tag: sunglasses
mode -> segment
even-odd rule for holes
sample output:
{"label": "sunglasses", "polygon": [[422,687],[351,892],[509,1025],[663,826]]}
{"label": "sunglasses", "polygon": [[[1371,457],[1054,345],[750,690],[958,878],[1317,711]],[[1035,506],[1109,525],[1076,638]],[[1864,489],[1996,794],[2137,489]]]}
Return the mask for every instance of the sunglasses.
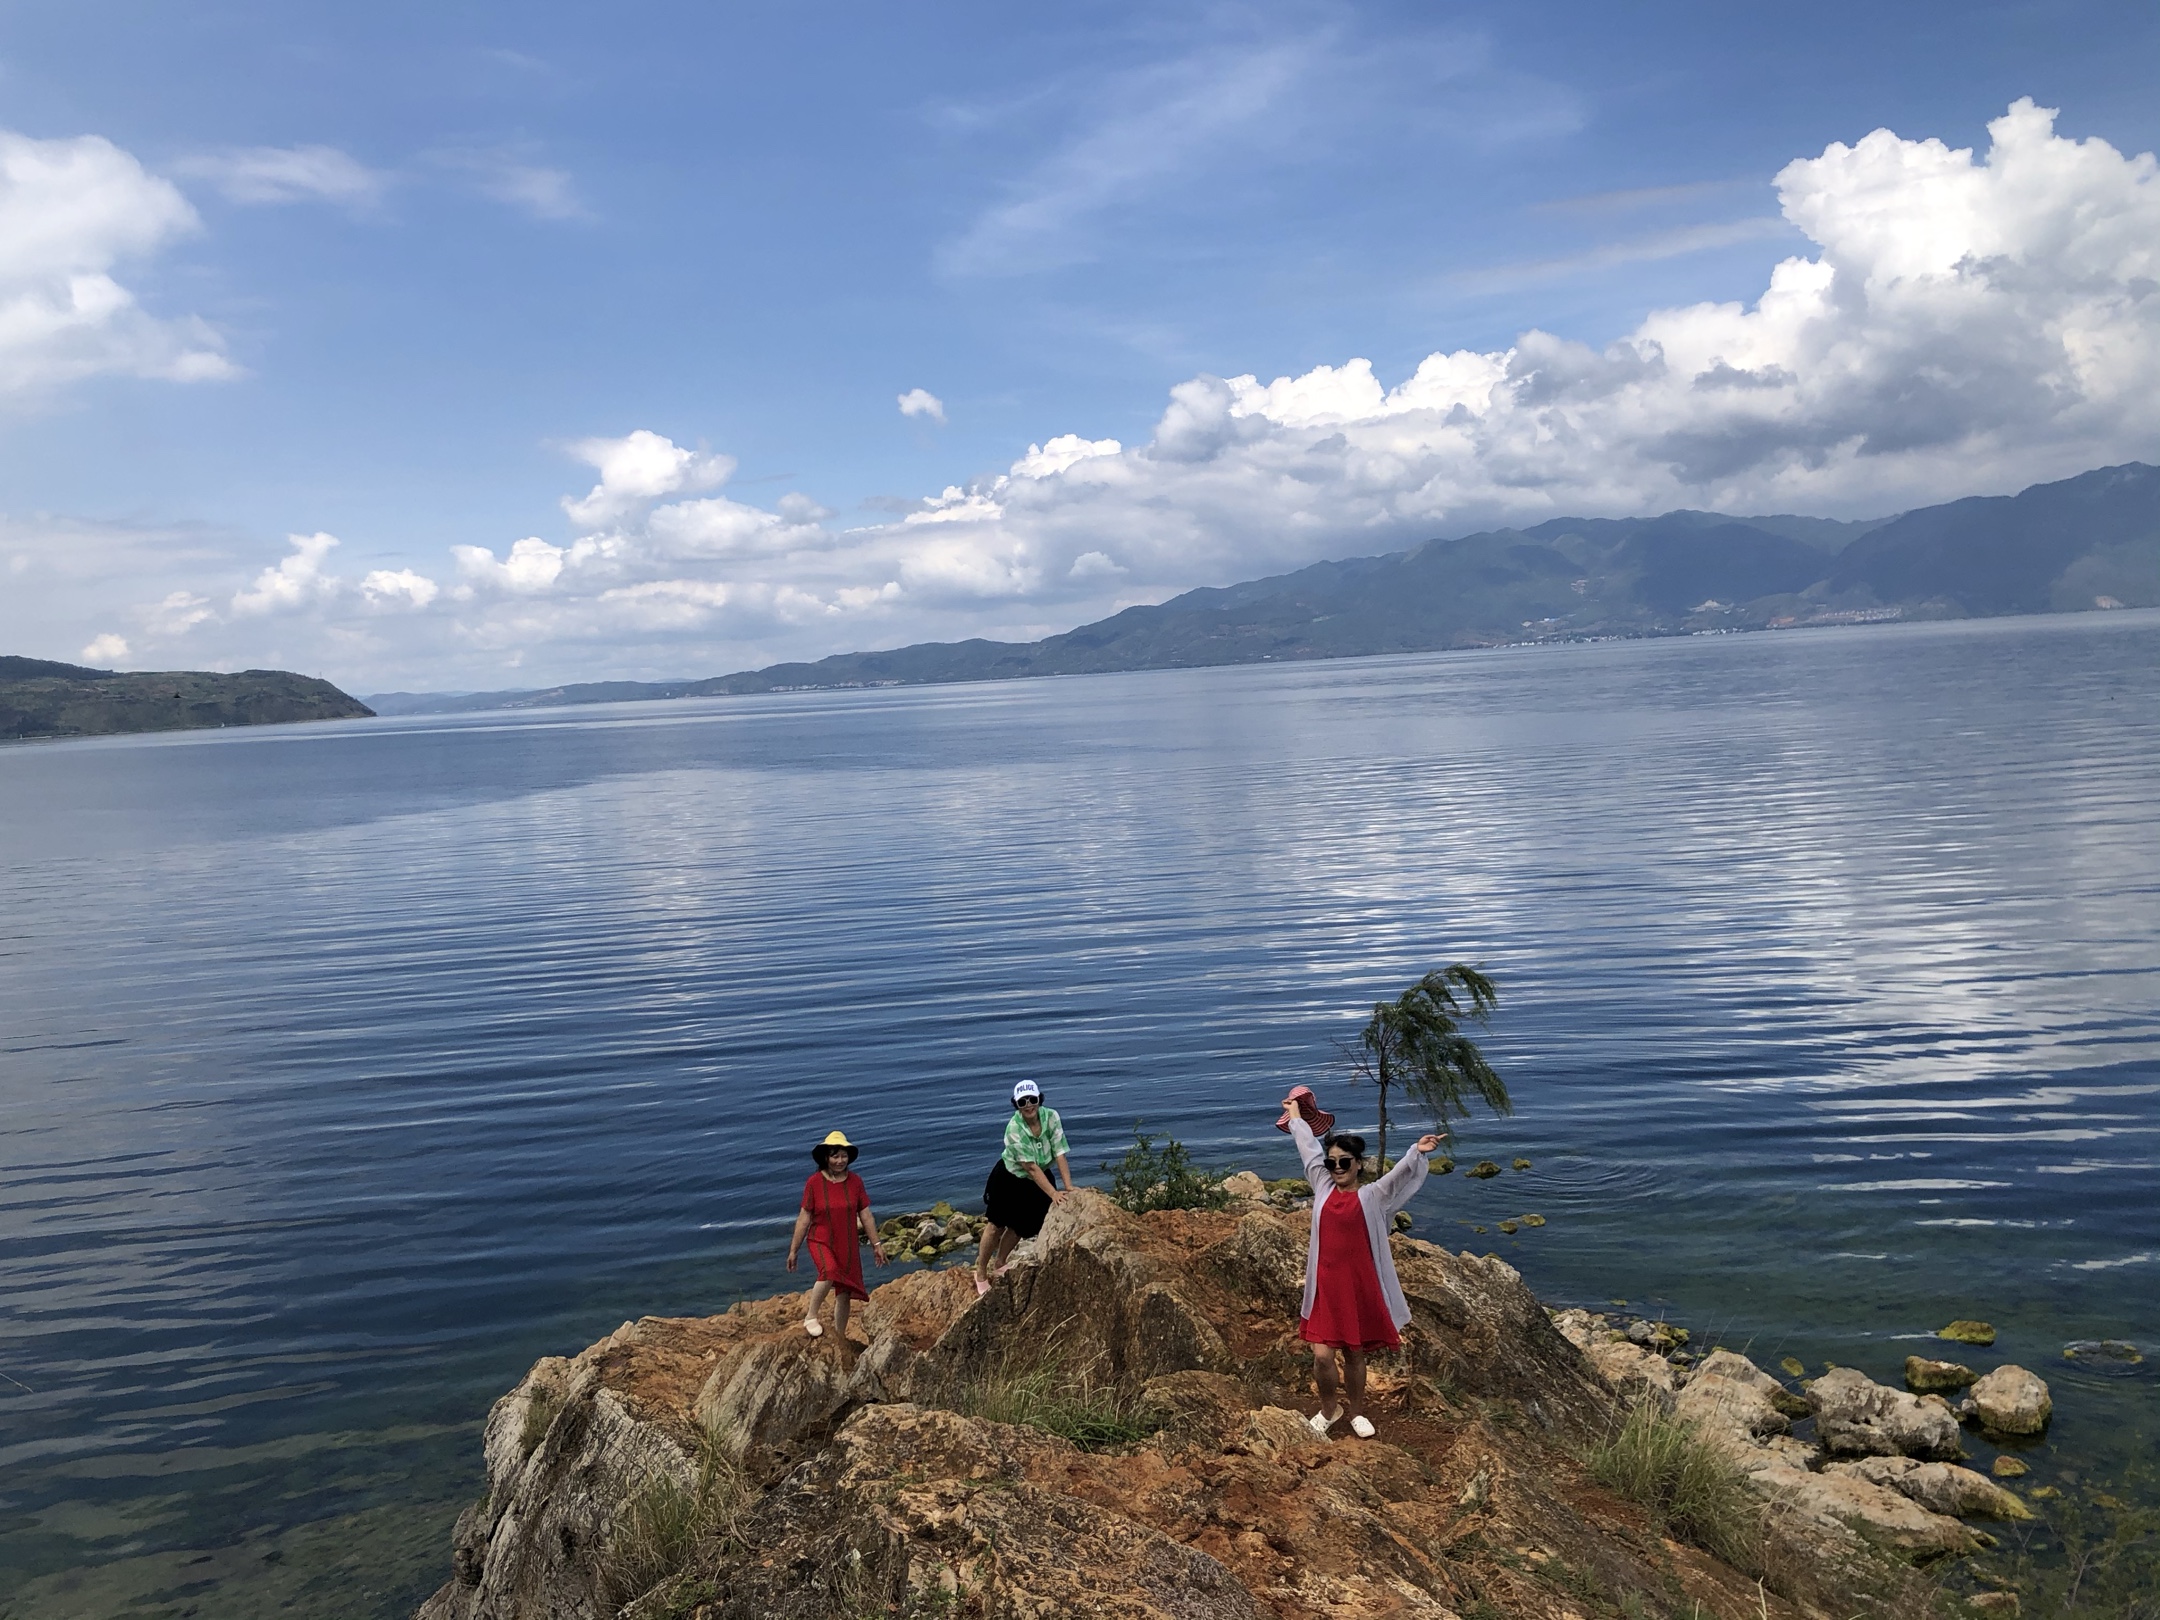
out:
{"label": "sunglasses", "polygon": [[1329,1156],[1325,1161],[1327,1167],[1331,1170],[1339,1172],[1354,1170],[1358,1165],[1359,1161],[1353,1158]]}
{"label": "sunglasses", "polygon": [[1019,1100],[1017,1106],[1021,1108],[1037,1107],[1041,1106],[1041,1099],[1036,1097],[1030,1097]]}

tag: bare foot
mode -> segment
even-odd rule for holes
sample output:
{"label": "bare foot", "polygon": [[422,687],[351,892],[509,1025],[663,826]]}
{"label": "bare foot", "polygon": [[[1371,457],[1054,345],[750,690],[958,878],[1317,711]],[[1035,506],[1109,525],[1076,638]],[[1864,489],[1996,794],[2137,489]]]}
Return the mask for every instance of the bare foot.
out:
{"label": "bare foot", "polygon": [[974,1278],[975,1287],[978,1298],[985,1297],[991,1292],[991,1282],[979,1273]]}

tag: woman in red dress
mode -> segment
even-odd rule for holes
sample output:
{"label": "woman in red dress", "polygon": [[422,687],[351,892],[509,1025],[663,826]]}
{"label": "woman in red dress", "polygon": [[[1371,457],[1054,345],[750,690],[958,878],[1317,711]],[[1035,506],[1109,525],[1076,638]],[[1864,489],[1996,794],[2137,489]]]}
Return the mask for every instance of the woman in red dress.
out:
{"label": "woman in red dress", "polygon": [[807,1178],[786,1259],[787,1270],[796,1270],[798,1253],[807,1236],[818,1279],[811,1289],[803,1327],[807,1335],[818,1338],[825,1331],[818,1317],[827,1294],[836,1294],[835,1329],[845,1339],[853,1301],[869,1297],[863,1281],[858,1234],[869,1242],[877,1265],[887,1264],[864,1183],[851,1167],[860,1150],[836,1129],[812,1150],[818,1168]]}
{"label": "woman in red dress", "polygon": [[1411,1315],[1395,1273],[1389,1243],[1393,1215],[1408,1203],[1426,1177],[1429,1157],[1441,1140],[1428,1133],[1384,1177],[1362,1189],[1358,1184],[1366,1145],[1361,1137],[1333,1132],[1320,1144],[1293,1098],[1284,1100],[1285,1119],[1315,1193],[1299,1337],[1312,1345],[1321,1407],[1308,1421],[1323,1436],[1344,1416],[1344,1384],[1353,1434],[1369,1439],[1376,1431],[1364,1410],[1368,1354],[1398,1348]]}

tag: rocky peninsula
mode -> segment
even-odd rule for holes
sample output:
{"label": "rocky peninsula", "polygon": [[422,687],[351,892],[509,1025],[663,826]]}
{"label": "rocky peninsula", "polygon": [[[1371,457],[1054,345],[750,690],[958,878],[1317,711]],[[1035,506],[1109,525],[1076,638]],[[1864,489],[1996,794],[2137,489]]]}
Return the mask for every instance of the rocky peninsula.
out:
{"label": "rocky peninsula", "polygon": [[[1842,1368],[1796,1389],[1737,1353],[1690,1348],[1673,1328],[1543,1307],[1509,1265],[1398,1234],[1394,1256],[1413,1316],[1402,1353],[1374,1364],[1375,1440],[1321,1439],[1304,1422],[1307,1359],[1295,1338],[1308,1221],[1289,1194],[1241,1175],[1228,1208],[1130,1214],[1088,1190],[1061,1204],[1000,1285],[979,1301],[966,1268],[916,1270],[873,1290],[850,1343],[801,1333],[802,1294],[740,1304],[718,1317],[641,1319],[569,1358],[544,1358],[491,1411],[484,1432],[488,1492],[459,1518],[450,1575],[418,1620],[812,1620],[880,1616],[1115,1617],[1119,1620],[1678,1617],[1765,1620],[1923,1613],[1936,1569],[1990,1540],[1974,1520],[2028,1515],[2012,1490],[1959,1463],[1960,1418],[1943,1395],[1895,1391]],[[1624,1479],[1630,1435],[1671,1446],[1713,1501],[1662,1500]],[[1979,1592],[1977,1609],[2014,1613],[2009,1593]]]}
{"label": "rocky peninsula", "polygon": [[374,711],[326,681],[285,671],[251,670],[231,674],[199,671],[121,672],[13,656],[0,657],[0,740],[66,737],[371,717]]}

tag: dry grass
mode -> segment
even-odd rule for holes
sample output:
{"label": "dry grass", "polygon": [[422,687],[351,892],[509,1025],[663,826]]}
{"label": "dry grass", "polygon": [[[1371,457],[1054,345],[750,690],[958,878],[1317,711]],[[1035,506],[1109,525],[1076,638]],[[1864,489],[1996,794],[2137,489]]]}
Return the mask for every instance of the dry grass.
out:
{"label": "dry grass", "polygon": [[666,1474],[652,1479],[623,1506],[609,1541],[602,1570],[603,1585],[610,1600],[619,1607],[690,1571],[701,1551],[724,1551],[734,1543],[736,1524],[755,1493],[737,1466],[707,1433],[701,1437],[697,1476],[689,1485]]}
{"label": "dry grass", "polygon": [[1055,1353],[1031,1358],[1010,1352],[989,1375],[965,1389],[956,1405],[963,1414],[991,1421],[1032,1427],[1066,1440],[1085,1450],[1101,1450],[1139,1441],[1163,1427],[1163,1416],[1149,1408],[1137,1392],[1101,1375],[1097,1365],[1073,1366]]}

